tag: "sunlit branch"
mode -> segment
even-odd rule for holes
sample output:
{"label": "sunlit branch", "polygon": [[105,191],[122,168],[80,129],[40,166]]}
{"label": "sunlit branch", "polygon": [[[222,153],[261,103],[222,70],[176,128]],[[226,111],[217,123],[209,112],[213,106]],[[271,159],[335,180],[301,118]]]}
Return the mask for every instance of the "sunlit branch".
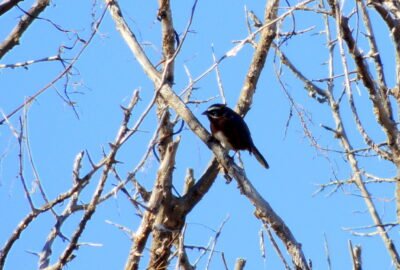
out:
{"label": "sunlit branch", "polygon": [[[44,11],[49,4],[50,0],[37,0],[28,12],[29,13],[25,14],[7,37],[0,45],[0,59],[14,47],[19,44],[22,35],[37,17],[40,13]],[[12,1],[8,1],[9,4]]]}

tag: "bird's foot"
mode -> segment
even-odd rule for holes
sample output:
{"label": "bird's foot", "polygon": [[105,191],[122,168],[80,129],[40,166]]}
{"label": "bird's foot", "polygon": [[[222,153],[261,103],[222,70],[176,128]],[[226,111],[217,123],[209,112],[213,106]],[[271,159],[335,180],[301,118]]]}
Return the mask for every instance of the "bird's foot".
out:
{"label": "bird's foot", "polygon": [[232,180],[232,178],[228,173],[228,171],[224,168],[222,168],[223,173],[224,177],[226,180],[226,184],[230,184]]}

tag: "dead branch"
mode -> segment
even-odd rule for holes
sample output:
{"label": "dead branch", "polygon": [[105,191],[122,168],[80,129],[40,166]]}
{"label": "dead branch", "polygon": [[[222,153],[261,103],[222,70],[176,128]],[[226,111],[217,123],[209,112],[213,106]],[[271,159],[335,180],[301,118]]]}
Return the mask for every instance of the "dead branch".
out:
{"label": "dead branch", "polygon": [[40,208],[36,209],[28,214],[19,224],[5,244],[0,251],[0,269],[3,269],[6,258],[9,252],[14,244],[19,238],[22,233],[39,214],[46,212],[53,208],[55,206],[63,202],[72,196],[77,192],[83,189],[88,183],[92,176],[101,166],[93,168],[88,174],[86,174],[83,178],[79,178],[79,181],[72,186],[70,190],[59,195],[57,198],[50,202],[45,204]]}
{"label": "dead branch", "polygon": [[292,261],[296,268],[299,269],[308,270],[309,268],[301,247],[301,244],[297,242],[294,236],[291,232],[289,228],[284,222],[275,212],[271,207],[268,202],[263,199],[256,189],[252,186],[251,182],[247,179],[243,171],[239,173],[239,169],[234,163],[229,169],[229,173],[238,183],[241,193],[246,196],[256,209],[255,212],[256,217],[262,221],[264,225],[271,227],[284,244],[288,253],[289,253],[292,258]]}
{"label": "dead branch", "polygon": [[[384,129],[388,139],[388,143],[394,155],[397,156],[397,128],[393,120],[390,110],[383,104],[388,104],[389,101],[383,101],[369,72],[369,70],[358,48],[357,48],[349,27],[347,23],[348,19],[342,15],[338,2],[336,2],[334,7],[338,33],[338,41],[340,45],[343,39],[347,45],[351,55],[356,63],[358,71],[365,86],[368,90],[370,95],[378,121]],[[353,173],[353,177],[362,195],[372,218],[389,253],[390,254],[394,264],[400,267],[400,257],[391,239],[382,225],[383,224],[369,193],[363,181],[357,159],[352,153],[347,155]],[[331,106],[333,116],[337,125],[337,130],[341,135],[339,138],[344,149],[350,151],[353,149],[347,136],[342,122],[340,113],[337,108],[337,104],[331,101],[330,104],[335,104],[335,106]]]}
{"label": "dead branch", "polygon": [[223,221],[220,226],[218,230],[217,230],[215,235],[211,243],[211,246],[209,256],[207,260],[206,266],[205,269],[208,270],[211,262],[211,260],[214,254],[214,249],[215,251],[216,244],[224,226],[228,220],[229,218],[229,216],[227,216]]}
{"label": "dead branch", "polygon": [[[251,107],[253,97],[255,93],[257,84],[265,63],[271,44],[276,36],[277,29],[278,15],[278,10],[279,0],[274,0],[272,1],[267,1],[266,6],[264,13],[264,25],[257,29],[254,33],[261,32],[260,39],[258,43],[254,53],[244,82],[241,91],[238,102],[237,101],[236,111],[241,115],[245,115]],[[250,34],[248,40],[253,40],[253,36],[254,35]],[[302,5],[306,5],[307,3],[302,2]]]}
{"label": "dead branch", "polygon": [[12,64],[0,64],[0,69],[9,68],[17,68],[21,67],[26,68],[30,65],[43,62],[62,61],[62,59],[59,54],[54,56],[52,56],[34,60],[31,60],[23,62],[19,62]]}
{"label": "dead branch", "polygon": [[179,270],[179,267],[184,270],[195,270],[195,267],[191,265],[185,249],[184,242],[184,236],[186,229],[186,223],[182,230],[179,237],[179,241],[177,246],[178,254],[177,262],[176,266],[176,270]]}
{"label": "dead branch", "polygon": [[284,257],[282,252],[279,247],[274,238],[269,227],[265,225],[264,226],[264,227],[267,233],[269,239],[272,245],[276,252],[277,252],[278,256],[282,262],[286,270],[290,270],[290,269],[289,265]]}
{"label": "dead branch", "polygon": [[14,7],[20,2],[23,0],[6,0],[1,3],[0,4],[0,16],[2,15]]}
{"label": "dead branch", "polygon": [[356,65],[358,73],[365,87],[368,91],[369,97],[373,104],[374,111],[377,121],[383,129],[387,137],[388,143],[395,160],[400,156],[398,141],[398,133],[397,125],[393,119],[393,113],[391,107],[391,103],[389,99],[379,91],[367,64],[365,59],[357,45],[352,35],[352,32],[348,24],[348,18],[342,15],[338,5],[335,12],[339,35],[338,36],[339,40],[345,41],[349,51]]}
{"label": "dead branch", "polygon": [[238,258],[236,261],[235,265],[234,270],[243,270],[245,266],[246,262],[246,260],[242,258]]}
{"label": "dead branch", "polygon": [[328,242],[325,232],[324,235],[324,246],[326,258],[328,266],[328,270],[332,270],[332,266],[330,253],[329,248]]}
{"label": "dead branch", "polygon": [[[130,47],[136,58],[148,76],[160,90],[160,94],[164,100],[187,124],[192,131],[212,150],[218,161],[228,172],[230,176],[236,179],[243,192],[255,206],[258,212],[257,216],[272,227],[277,234],[285,244],[288,251],[291,255],[294,263],[298,268],[305,269],[309,269],[304,256],[299,245],[294,238],[289,229],[283,222],[281,218],[276,214],[265,200],[261,197],[248,180],[241,169],[236,165],[221,147],[219,144],[213,142],[210,135],[199,122],[178,96],[174,92],[169,85],[160,80],[160,76],[140,46],[135,36],[128,28],[123,18],[116,1],[105,0],[108,4],[112,15],[122,36]],[[130,259],[135,256],[131,249],[130,257],[126,269],[134,269],[129,262],[134,260]],[[257,31],[267,28],[265,25]],[[270,22],[266,24],[268,26],[274,24]],[[272,20],[274,23],[276,20]]]}
{"label": "dead branch", "polygon": [[295,76],[304,83],[305,87],[305,88],[308,92],[309,96],[317,100],[318,102],[323,103],[327,101],[327,95],[326,90],[322,89],[315,84],[310,80],[305,77],[295,66],[281,50],[275,43],[272,43],[272,47],[273,47],[280,58],[281,62],[290,69]]}
{"label": "dead branch", "polygon": [[[166,154],[160,165],[157,175],[157,179],[155,182],[147,207],[150,210],[145,212],[140,225],[136,232],[136,233],[125,268],[131,270],[138,269],[140,260],[142,256],[142,252],[144,248],[148,238],[156,223],[157,214],[161,206],[162,200],[165,199],[165,192],[169,193],[170,192],[172,177],[172,173],[174,166],[176,150],[179,144],[179,139],[172,144],[168,146]],[[157,262],[158,258],[152,258],[150,266],[155,267],[155,262]],[[162,228],[158,229],[162,231]],[[153,251],[153,254],[157,251]],[[169,255],[168,253],[163,255]],[[162,222],[162,220],[158,221]],[[168,256],[166,256],[167,260]]]}
{"label": "dead branch", "polygon": [[352,260],[353,266],[353,270],[362,270],[362,265],[361,254],[361,250],[362,252],[361,246],[357,245],[353,247],[352,243],[349,239],[348,246],[349,244],[349,249]]}
{"label": "dead branch", "polygon": [[[159,168],[155,189],[153,189],[152,193],[159,193],[160,201],[159,209],[153,209],[154,221],[152,228],[152,239],[153,237],[152,245],[150,249],[150,260],[148,264],[150,269],[164,269],[167,267],[170,255],[171,249],[177,239],[179,230],[181,230],[184,223],[184,216],[180,216],[179,214],[175,215],[175,211],[171,205],[173,204],[171,191],[172,189],[172,173],[174,168],[176,152],[178,148],[180,140],[180,136],[174,142],[168,145],[166,154]],[[135,269],[133,268],[125,268],[128,269]]]}
{"label": "dead branch", "polygon": [[28,189],[24,174],[24,152],[23,148],[24,130],[24,123],[20,117],[20,131],[18,136],[19,154],[18,152],[19,166],[19,177],[21,181],[24,191],[26,197],[28,201],[31,211],[35,211],[35,207],[33,203],[32,197]]}
{"label": "dead branch", "polygon": [[357,3],[360,8],[362,16],[366,30],[366,36],[368,40],[370,46],[370,50],[369,54],[371,55],[373,59],[378,80],[379,90],[384,99],[387,99],[388,89],[384,72],[382,60],[379,52],[377,44],[375,38],[375,34],[372,27],[370,17],[364,1],[357,1]]}
{"label": "dead branch", "polygon": [[[11,117],[23,108],[33,102],[36,98],[55,85],[55,83],[68,74],[83,53],[91,42],[95,36],[101,23],[102,22],[107,9],[105,9],[101,16],[94,24],[92,32],[87,41],[83,45],[82,47],[76,55],[66,67],[63,71],[58,74],[54,79],[41,89],[33,95],[29,97],[19,106],[11,112],[7,114],[7,116],[0,120],[0,126],[6,121],[6,119]],[[1,46],[0,48],[0,56],[1,54]],[[46,0],[47,2],[50,0]],[[44,0],[37,0],[40,1]]]}
{"label": "dead branch", "polygon": [[[216,65],[215,70],[217,82],[218,87],[221,99],[223,104],[227,104],[226,101],[224,89],[220,73],[219,66],[220,65]],[[213,45],[211,48],[212,50],[212,57],[215,64],[217,61],[214,50],[214,49]]]}
{"label": "dead branch", "polygon": [[387,25],[392,38],[396,54],[396,63],[395,61],[396,69],[396,85],[400,85],[400,26],[398,22],[400,18],[400,7],[395,5],[394,6],[395,1],[368,1],[368,4],[373,6],[383,20]]}
{"label": "dead branch", "polygon": [[[4,41],[0,45],[0,59],[2,59],[4,55],[10,51],[14,46],[18,45],[23,34],[32,23],[36,19],[40,13],[42,13],[49,4],[50,0],[37,0],[27,13],[21,19]],[[3,4],[5,8],[3,13],[13,6],[14,6],[20,1],[9,1]],[[6,5],[10,3],[11,7]]]}
{"label": "dead branch", "polygon": [[[163,52],[164,64],[167,59],[173,59],[173,55],[175,54],[175,30],[173,25],[172,12],[170,6],[170,0],[158,0],[159,6],[158,14],[157,19],[161,22],[162,30],[162,39],[163,49],[162,47]],[[166,82],[173,84],[174,80],[174,62],[173,60],[167,65],[163,67],[167,69],[166,72]]]}
{"label": "dead branch", "polygon": [[[132,131],[127,127],[130,120],[131,113],[138,100],[138,91],[135,91],[131,100],[127,108],[124,109],[124,116],[118,132],[114,142],[110,144],[111,148],[109,154],[104,157],[100,163],[93,168],[88,178],[90,179],[93,174],[98,168],[103,167],[103,170],[96,189],[91,200],[87,206],[83,207],[77,206],[78,196],[81,190],[74,194],[69,204],[66,208],[63,215],[58,218],[56,224],[48,237],[41,260],[41,266],[43,263],[43,269],[60,269],[66,265],[73,257],[73,251],[79,248],[78,241],[84,230],[88,222],[96,210],[100,202],[104,187],[109,175],[112,171],[113,167],[116,162],[115,158],[118,150],[127,140],[127,136],[130,136]],[[65,219],[78,210],[84,210],[83,216],[71,238],[67,246],[55,264],[47,267],[48,263],[48,257],[51,253],[51,245],[56,237],[59,233],[60,228]],[[82,154],[81,152],[77,157],[74,166],[73,175],[74,179],[80,174],[77,171],[80,166],[80,162]],[[137,130],[138,129],[134,129],[133,132]]]}

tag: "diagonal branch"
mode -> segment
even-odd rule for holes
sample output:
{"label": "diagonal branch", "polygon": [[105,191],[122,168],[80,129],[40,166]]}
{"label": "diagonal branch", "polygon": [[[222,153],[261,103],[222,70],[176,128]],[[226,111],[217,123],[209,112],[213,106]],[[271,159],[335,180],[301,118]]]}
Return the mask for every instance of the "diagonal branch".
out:
{"label": "diagonal branch", "polygon": [[[261,31],[261,37],[256,50],[253,55],[250,67],[247,73],[245,81],[243,85],[237,106],[237,110],[244,115],[250,108],[260,75],[263,68],[272,42],[276,35],[276,28],[279,0],[266,1],[265,18],[264,16],[265,23]],[[210,162],[208,167],[202,177],[184,198],[187,207],[186,210],[189,211],[199,202],[211,186],[216,176],[218,175],[219,164],[214,157]]]}
{"label": "diagonal branch", "polygon": [[[275,213],[269,205],[252,186],[241,168],[236,165],[221,146],[212,140],[210,135],[184,103],[168,84],[164,83],[160,85],[159,73],[154,72],[154,67],[150,65],[147,57],[141,48],[132,32],[120,32],[127,43],[130,44],[132,51],[146,73],[156,86],[157,88],[160,87],[159,93],[166,103],[186,122],[189,127],[213,152],[219,163],[227,170],[229,175],[236,179],[241,187],[243,192],[255,206],[259,217],[265,222],[270,224],[282,241],[285,243],[287,250],[291,255],[294,263],[298,269],[309,269],[300,245],[295,240],[288,227],[284,224],[282,219]],[[117,24],[117,28],[121,31],[129,29],[121,28],[118,25],[124,20],[120,16],[121,12],[112,12],[112,15]],[[110,4],[110,10],[114,10],[116,1],[105,0]],[[268,27],[263,27],[259,29],[264,29]]]}
{"label": "diagonal branch", "polygon": [[381,17],[385,22],[389,29],[388,30],[390,31],[394,46],[395,46],[396,58],[396,84],[398,88],[400,84],[400,24],[398,23],[400,18],[400,7],[397,9],[399,16],[394,18],[393,17],[392,13],[388,10],[387,6],[381,3],[381,1],[369,1],[368,4],[372,5]]}
{"label": "diagonal branch", "polygon": [[275,43],[271,44],[276,51],[282,63],[283,64],[289,68],[296,77],[304,83],[304,87],[308,92],[309,96],[317,100],[318,102],[323,103],[327,101],[327,91],[321,88],[306,77],[301,72],[288,58],[280,49]]}
{"label": "diagonal branch", "polygon": [[357,71],[364,85],[368,91],[369,97],[372,102],[376,119],[383,129],[387,137],[389,147],[392,151],[395,158],[395,162],[400,164],[400,150],[398,142],[399,133],[397,127],[397,125],[393,118],[393,114],[390,100],[380,93],[367,64],[352,35],[352,32],[348,24],[348,18],[342,15],[339,8],[337,8],[335,13],[340,37],[346,42],[350,54],[355,62],[357,69]]}
{"label": "diagonal branch", "polygon": [[[338,138],[346,152],[346,156],[353,174],[353,178],[357,186],[360,191],[372,219],[392,259],[392,260],[398,269],[400,266],[400,258],[396,248],[392,240],[389,236],[383,225],[381,218],[378,213],[370,194],[363,180],[362,173],[357,159],[354,152],[343,123],[341,113],[338,105],[329,91],[329,104],[331,108],[332,116],[336,124],[336,138]],[[364,62],[358,49],[355,45],[354,41],[347,23],[348,19],[342,16],[338,1],[330,3],[335,15],[338,35],[338,41],[341,53],[342,61],[346,74],[346,63],[343,48],[343,42],[346,42],[359,70],[358,71],[363,79],[364,83],[370,94],[379,95],[379,92],[376,91],[375,84]],[[370,98],[372,99],[374,107],[380,104],[375,104],[381,98],[374,96]],[[349,83],[347,78],[346,90],[347,92],[351,91]]]}
{"label": "diagonal branch", "polygon": [[131,30],[125,20],[117,0],[105,0],[111,15],[116,25],[117,30],[118,30],[125,41],[129,47],[135,55],[137,60],[142,67],[147,76],[154,82],[159,82],[161,78],[161,75],[156,69],[147,56],[137,40],[135,34]]}
{"label": "diagonal branch", "polygon": [[0,3],[0,16],[7,12],[14,7],[20,2],[24,0],[7,0]]}
{"label": "diagonal branch", "polygon": [[[253,55],[251,63],[244,82],[242,87],[240,96],[237,105],[237,110],[240,115],[245,115],[250,108],[257,85],[260,76],[262,71],[270,48],[272,43],[276,36],[277,30],[278,16],[278,12],[279,0],[272,0],[267,2],[264,14],[264,25],[257,30],[262,29],[261,32],[260,40],[257,45],[256,49]],[[298,5],[301,6],[307,4],[307,2],[303,2]],[[295,9],[294,7],[293,10],[287,14],[291,14]]]}
{"label": "diagonal branch", "polygon": [[367,9],[364,0],[358,0],[358,5],[360,8],[363,20],[365,25],[366,31],[366,36],[368,40],[371,49],[370,54],[374,60],[376,72],[378,79],[379,89],[382,95],[386,100],[387,96],[387,85],[385,75],[383,69],[383,65],[380,53],[379,54],[378,46],[375,39],[375,34],[373,30],[370,17]]}
{"label": "diagonal branch", "polygon": [[21,38],[23,34],[31,24],[38,16],[49,4],[50,0],[37,0],[35,4],[31,8],[21,19],[4,41],[0,45],[0,59],[14,47],[19,44]]}

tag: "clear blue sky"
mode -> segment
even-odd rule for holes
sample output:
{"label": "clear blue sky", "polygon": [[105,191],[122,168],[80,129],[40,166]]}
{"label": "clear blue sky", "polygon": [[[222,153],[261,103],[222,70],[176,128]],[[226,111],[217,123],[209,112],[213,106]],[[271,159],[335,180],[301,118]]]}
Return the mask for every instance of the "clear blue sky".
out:
{"label": "clear blue sky", "polygon": [[[252,108],[246,118],[256,144],[271,166],[268,171],[261,167],[254,158],[246,153],[242,155],[248,177],[274,209],[285,221],[303,247],[306,257],[312,261],[314,269],[328,269],[324,245],[324,233],[328,242],[333,269],[351,269],[348,241],[362,245],[364,269],[393,269],[380,237],[354,237],[342,228],[366,226],[373,224],[354,187],[342,187],[330,197],[328,191],[312,197],[318,183],[325,183],[334,178],[349,179],[349,167],[342,156],[330,153],[321,153],[312,147],[301,126],[298,117],[294,114],[285,137],[286,124],[290,113],[290,104],[276,79],[272,53],[270,53],[259,83]],[[153,88],[117,31],[110,17],[107,13],[98,34],[77,63],[69,82],[70,97],[76,102],[77,118],[73,110],[59,97],[56,90],[62,93],[65,80],[58,81],[57,88],[49,89],[29,106],[28,117],[29,140],[35,164],[48,196],[52,198],[71,187],[73,161],[78,151],[87,150],[94,161],[98,161],[115,136],[122,117],[121,105],[126,105],[134,89],[140,89],[141,100],[133,114],[135,120],[151,99]],[[187,218],[186,244],[197,246],[205,246],[228,215],[228,220],[217,243],[216,250],[224,252],[228,265],[232,270],[236,258],[243,257],[248,261],[245,269],[285,269],[266,237],[266,259],[261,258],[259,234],[261,223],[253,215],[254,208],[239,192],[234,181],[228,186],[220,176],[211,190]],[[233,47],[232,41],[247,37],[244,13],[244,5],[262,18],[265,1],[199,1],[192,28],[194,33],[189,35],[177,60],[174,90],[178,93],[189,83],[183,65],[187,66],[194,78],[213,64],[211,45],[219,57]],[[128,237],[115,227],[104,222],[108,220],[136,230],[140,221],[124,195],[118,195],[98,208],[80,242],[100,243],[102,247],[83,246],[77,253],[78,257],[69,265],[69,269],[122,269],[131,246]],[[18,174],[18,142],[6,124],[0,127],[0,240],[1,246],[29,210]],[[0,110],[7,114],[54,78],[63,68],[58,62],[34,64],[27,69],[0,69]],[[315,26],[313,31],[292,39],[281,48],[313,79],[327,77],[325,39],[319,32],[324,30],[321,18],[300,11],[296,18],[296,31]],[[49,22],[40,19],[30,27],[16,47],[1,60],[0,64],[8,64],[55,55],[60,45],[71,46],[75,36],[57,31]],[[148,44],[145,48],[154,64],[160,60],[160,25],[156,18],[157,10],[156,1],[120,1],[125,17],[141,42]],[[87,39],[91,33],[92,11],[99,17],[105,5],[100,1],[93,9],[91,1],[54,1],[41,16],[49,19],[66,29],[78,32],[81,38]],[[36,269],[37,258],[28,252],[39,252],[54,221],[50,212],[36,219],[16,243],[8,257],[6,269]],[[301,84],[286,69],[283,76],[287,88],[312,120],[309,125],[320,145],[334,149],[340,149],[331,133],[319,128],[320,123],[334,127],[327,106],[318,104],[308,97]],[[195,177],[199,177],[213,154],[186,126],[181,134],[182,138],[174,174],[174,185],[180,191],[187,167],[194,168]],[[254,49],[247,45],[236,57],[225,60],[219,67],[228,105],[235,106]],[[155,128],[153,111],[137,133],[121,150],[117,159],[124,162],[117,167],[122,176],[134,168],[145,150]],[[393,222],[395,218],[393,205],[384,201],[393,197],[393,185],[381,185],[375,189],[378,210],[385,214],[385,222]],[[192,99],[201,100],[218,95],[215,73],[211,73],[196,85]],[[174,25],[178,33],[182,33],[189,17],[192,1],[173,1]],[[374,124],[366,93],[355,96],[359,103],[366,125],[379,143],[384,136]],[[392,177],[396,170],[383,160],[362,160],[362,165],[383,177]],[[16,9],[0,17],[0,39],[4,39],[23,13]],[[149,189],[152,185],[158,164],[152,157],[137,177]],[[391,68],[393,58],[391,48],[386,49],[387,33],[383,25],[378,25],[385,67]],[[191,107],[200,121],[208,128],[208,120],[201,114],[212,102]],[[80,218],[81,212],[66,223],[62,231],[66,236],[70,236]],[[24,161],[26,181],[32,186],[34,177],[28,159]],[[221,255],[217,252],[212,259],[211,269],[222,269]],[[88,203],[97,181],[96,177],[81,200]],[[59,254],[66,244],[57,239],[52,254]],[[354,139],[355,147],[362,145],[356,134],[348,134]],[[111,176],[106,186],[108,190],[117,182]],[[18,129],[19,125],[18,117],[12,117],[11,124]],[[23,1],[20,6],[27,10],[33,1]],[[37,206],[41,206],[40,196],[36,190],[34,197]],[[198,269],[204,269],[207,255],[202,259]],[[193,262],[200,252],[189,252]],[[77,54],[75,49],[65,54],[67,58]],[[81,172],[90,170],[87,161]],[[337,60],[337,72],[341,74],[341,67]],[[60,213],[66,204],[56,208]],[[350,116],[345,122],[352,125]],[[338,94],[342,86],[338,83]]]}

